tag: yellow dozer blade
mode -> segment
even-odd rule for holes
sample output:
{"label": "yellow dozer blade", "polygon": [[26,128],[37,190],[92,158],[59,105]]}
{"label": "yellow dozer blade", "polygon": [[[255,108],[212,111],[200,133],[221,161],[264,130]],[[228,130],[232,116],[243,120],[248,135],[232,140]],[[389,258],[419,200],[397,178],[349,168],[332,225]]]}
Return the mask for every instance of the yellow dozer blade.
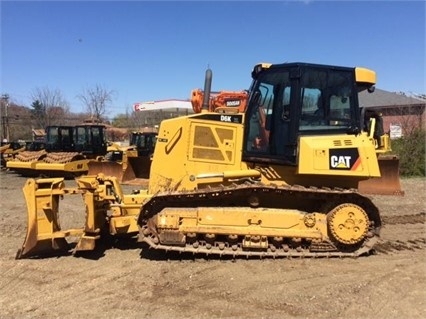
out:
{"label": "yellow dozer blade", "polygon": [[147,183],[145,180],[149,178],[149,174],[151,162],[151,159],[147,156],[140,156],[138,157],[124,157],[124,160],[119,162],[114,161],[102,160],[93,160],[88,163],[89,169],[87,175],[96,175],[100,173],[104,174],[106,176],[112,176],[116,177],[120,184],[127,184],[138,185]]}
{"label": "yellow dozer blade", "polygon": [[[16,255],[16,259],[55,254],[74,253],[78,251],[89,251],[94,249],[96,240],[100,238],[102,230],[108,227],[106,219],[105,202],[112,199],[105,189],[97,189],[97,177],[81,177],[78,182],[79,188],[70,188],[65,187],[64,178],[28,179],[23,189],[28,209],[27,232],[23,245],[18,251]],[[63,199],[65,195],[82,195],[86,209],[85,214],[85,225],[80,228],[74,228],[63,230],[60,225],[59,212],[59,202]],[[122,195],[120,190],[118,196]],[[101,192],[103,196],[98,196]]]}
{"label": "yellow dozer blade", "polygon": [[66,235],[61,230],[58,217],[58,203],[59,199],[63,194],[64,184],[63,179],[44,179],[44,183],[40,184],[37,180],[28,179],[23,189],[27,205],[28,212],[27,231],[25,239],[21,249],[18,251],[16,259],[45,253],[50,253],[53,251],[67,251],[70,247],[65,239]]}
{"label": "yellow dozer blade", "polygon": [[151,163],[151,158],[148,156],[140,156],[136,157],[127,157],[127,166],[124,172],[123,171],[123,176],[121,182],[123,184],[129,184],[136,185],[143,184],[145,180],[149,178],[150,169]]}
{"label": "yellow dozer blade", "polygon": [[100,173],[102,173],[106,176],[112,176],[116,177],[119,182],[121,182],[123,177],[123,166],[122,162],[109,161],[105,160],[93,160],[88,163],[89,170],[88,171],[87,175],[96,175]]}
{"label": "yellow dozer blade", "polygon": [[359,192],[364,194],[387,195],[396,195],[403,196],[404,192],[401,187],[400,181],[399,170],[399,158],[394,155],[379,155],[378,160],[381,176],[382,177],[377,178],[373,178],[363,181],[359,182],[358,187]]}

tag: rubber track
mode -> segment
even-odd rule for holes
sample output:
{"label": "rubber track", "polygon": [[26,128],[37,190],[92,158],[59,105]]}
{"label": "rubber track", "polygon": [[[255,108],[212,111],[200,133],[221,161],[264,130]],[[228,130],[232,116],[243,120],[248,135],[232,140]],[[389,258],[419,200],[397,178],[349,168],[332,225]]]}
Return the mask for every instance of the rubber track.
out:
{"label": "rubber track", "polygon": [[[278,258],[287,257],[355,257],[369,253],[378,241],[381,222],[377,207],[366,197],[361,195],[355,190],[332,189],[326,188],[308,188],[301,186],[287,186],[265,185],[258,183],[244,183],[246,184],[192,191],[166,192],[155,195],[143,205],[138,220],[140,228],[140,240],[146,242],[151,248],[169,251],[188,252],[196,254],[214,255],[243,256],[249,257],[253,256]],[[328,212],[332,208],[343,203],[351,203],[361,206],[367,213],[371,222],[368,237],[357,247],[350,247],[350,251],[344,246],[327,242],[323,243],[325,247],[324,251],[314,251],[308,247],[271,247],[266,250],[259,251],[253,250],[243,250],[241,243],[237,245],[226,242],[218,242],[210,247],[202,243],[196,247],[190,244],[183,246],[155,244],[156,234],[152,233],[146,237],[142,233],[147,230],[149,220],[163,209],[167,207],[186,207],[190,208],[201,207],[237,207],[248,206],[248,199],[255,194],[259,199],[259,207],[266,208],[298,209],[305,212],[324,211]],[[271,205],[272,202],[279,202],[281,206]]]}

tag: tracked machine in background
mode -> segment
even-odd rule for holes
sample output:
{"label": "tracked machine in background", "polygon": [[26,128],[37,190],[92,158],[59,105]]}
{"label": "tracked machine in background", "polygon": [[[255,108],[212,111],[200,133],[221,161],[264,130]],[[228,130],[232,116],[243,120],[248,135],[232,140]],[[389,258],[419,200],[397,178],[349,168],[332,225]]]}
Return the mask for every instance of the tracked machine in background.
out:
{"label": "tracked machine in background", "polygon": [[1,161],[0,165],[2,169],[6,168],[6,163],[11,160],[12,160],[20,153],[26,150],[26,146],[21,143],[17,142],[2,142],[2,144],[0,147],[0,151]]}
{"label": "tracked machine in background", "polygon": [[136,185],[144,182],[139,180],[149,178],[149,174],[151,162],[155,146],[158,130],[154,127],[148,127],[131,133],[129,140],[129,146],[122,146],[115,144],[109,146],[107,155],[103,158],[96,161],[90,161],[88,175],[93,175],[101,173],[107,176],[115,176],[121,184],[132,184]]}
{"label": "tracked machine in background", "polygon": [[40,151],[30,151],[21,153],[14,160],[7,163],[7,168],[24,176],[66,177],[67,178],[72,178],[80,175],[87,174],[89,162],[105,155],[107,148],[107,143],[105,137],[105,126],[101,124],[88,123],[84,123],[76,126],[49,126],[45,129],[46,133],[45,149]]}
{"label": "tracked machine in background", "polygon": [[[220,91],[210,92],[207,103],[207,109],[209,112],[228,113],[243,113],[246,109],[248,96],[248,92],[243,90],[244,91]],[[201,113],[203,109],[203,104],[205,97],[205,92],[200,89],[194,89],[191,93],[191,103],[194,113]]]}
{"label": "tracked machine in background", "polygon": [[[28,231],[23,245],[18,253],[17,258],[62,251],[80,252],[94,249],[96,241],[106,232],[117,236],[137,234],[140,241],[154,249],[215,255],[275,257],[303,256],[308,257],[344,257],[368,254],[378,240],[382,223],[378,209],[371,200],[356,190],[360,181],[381,176],[376,153],[378,147],[386,147],[385,143],[378,145],[374,117],[368,119],[369,127],[367,131],[358,104],[358,91],[374,89],[376,73],[368,69],[300,63],[258,64],[254,68],[245,112],[208,110],[212,75],[209,69],[206,73],[203,107],[200,113],[162,121],[160,127],[151,167],[148,189],[124,194],[117,179],[100,174],[76,179],[78,188],[66,188],[63,179],[29,179],[24,188],[28,209]],[[62,230],[59,225],[59,200],[66,194],[81,194],[84,200],[85,226],[80,229]],[[78,236],[79,240],[74,247],[69,245],[70,236]]]}
{"label": "tracked machine in background", "polygon": [[391,154],[390,136],[384,132],[383,121],[381,114],[367,108],[362,108],[361,113],[361,118],[364,119],[364,131],[369,132],[369,136],[373,138],[375,142],[375,147],[379,165],[380,173],[380,177],[372,178],[360,181],[358,185],[358,190],[364,194],[389,195],[403,196],[404,192],[401,187],[399,165],[399,156]]}
{"label": "tracked machine in background", "polygon": [[53,151],[52,146],[53,142],[52,140],[53,136],[56,136],[55,145],[55,149],[62,148],[68,148],[71,146],[62,146],[62,135],[67,136],[72,136],[72,126],[49,126],[45,128],[46,134],[42,148],[30,148],[24,151],[19,153],[13,160],[7,162],[6,166],[8,170],[19,174],[23,176],[28,176],[37,177],[41,175],[36,170],[36,166],[37,162],[42,161],[45,156],[46,158],[47,150]]}

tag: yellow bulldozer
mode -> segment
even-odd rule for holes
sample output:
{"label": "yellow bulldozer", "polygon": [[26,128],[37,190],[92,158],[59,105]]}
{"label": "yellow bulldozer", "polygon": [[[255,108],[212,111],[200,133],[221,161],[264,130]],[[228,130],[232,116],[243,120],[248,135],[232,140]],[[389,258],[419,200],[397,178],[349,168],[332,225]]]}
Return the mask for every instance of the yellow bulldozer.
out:
{"label": "yellow bulldozer", "polygon": [[[25,241],[16,256],[20,258],[66,252],[80,253],[94,249],[97,240],[102,240],[105,233],[127,238],[133,234],[142,242],[154,249],[212,255],[275,257],[342,257],[368,255],[378,241],[382,224],[379,210],[370,199],[357,191],[359,182],[380,176],[377,149],[389,147],[388,139],[385,135],[377,136],[376,118],[360,111],[357,93],[364,90],[373,91],[376,80],[375,72],[366,68],[333,66],[307,63],[262,64],[254,65],[245,112],[209,111],[209,95],[211,91],[212,71],[206,70],[203,107],[200,113],[161,121],[151,166],[148,189],[124,193],[117,179],[103,174],[84,176],[76,179],[77,187],[66,187],[63,178],[29,179],[23,188],[28,208],[28,226]],[[64,195],[83,197],[82,213],[85,223],[82,228],[62,230],[60,226],[60,200]]]}
{"label": "yellow bulldozer", "polygon": [[87,175],[95,175],[101,173],[107,176],[115,176],[121,184],[131,184],[133,185],[144,184],[144,179],[149,178],[149,174],[151,162],[156,142],[158,131],[156,127],[146,127],[137,131],[131,132],[129,140],[129,146],[123,146],[113,143],[108,146],[106,156],[96,161],[90,161],[88,165],[89,169]]}

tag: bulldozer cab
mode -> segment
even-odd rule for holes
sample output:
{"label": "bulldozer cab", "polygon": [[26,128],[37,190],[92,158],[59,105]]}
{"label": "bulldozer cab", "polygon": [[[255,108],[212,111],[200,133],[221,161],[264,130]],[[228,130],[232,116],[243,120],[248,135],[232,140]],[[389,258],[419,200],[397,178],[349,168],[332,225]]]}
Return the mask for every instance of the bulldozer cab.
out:
{"label": "bulldozer cab", "polygon": [[[374,91],[375,73],[367,69],[342,67],[301,63],[288,63],[273,65],[256,65],[252,73],[253,79],[245,119],[243,154],[243,161],[266,165],[293,166],[298,177],[297,182],[308,185],[315,179],[321,187],[320,179],[324,181],[332,176],[339,176],[340,181],[332,183],[344,187],[357,187],[358,183],[382,175],[398,176],[383,167],[389,167],[389,161],[382,165],[379,154],[390,151],[389,141],[384,133],[381,117],[370,112],[361,112],[358,100],[358,92],[365,90]],[[397,177],[390,188],[399,188],[399,177]],[[398,162],[391,170],[396,171]],[[307,177],[303,183],[303,174]],[[372,188],[368,193],[375,193]],[[374,184],[374,189],[380,189]]]}
{"label": "bulldozer cab", "polygon": [[149,178],[151,163],[157,139],[157,129],[148,129],[137,132],[132,132],[130,139],[130,146],[134,147],[133,151],[127,151],[124,157],[126,158],[126,163],[122,178],[122,183],[137,183],[137,180]]}
{"label": "bulldozer cab", "polygon": [[86,124],[84,125],[78,125],[74,127],[74,136],[75,150],[90,158],[95,158],[98,156],[104,156],[107,152],[107,144],[105,130],[105,125],[90,125]]}
{"label": "bulldozer cab", "polygon": [[138,152],[138,156],[151,156],[154,150],[155,145],[157,136],[157,132],[133,132],[130,137],[130,145],[136,146],[137,152]]}
{"label": "bulldozer cab", "polygon": [[298,141],[300,136],[338,135],[357,134],[361,131],[357,91],[354,68],[336,67],[308,64],[290,63],[292,64],[274,65],[266,69],[261,68],[255,73],[247,112],[245,130],[244,159],[257,162],[272,161],[293,165],[297,165],[297,159]]}

